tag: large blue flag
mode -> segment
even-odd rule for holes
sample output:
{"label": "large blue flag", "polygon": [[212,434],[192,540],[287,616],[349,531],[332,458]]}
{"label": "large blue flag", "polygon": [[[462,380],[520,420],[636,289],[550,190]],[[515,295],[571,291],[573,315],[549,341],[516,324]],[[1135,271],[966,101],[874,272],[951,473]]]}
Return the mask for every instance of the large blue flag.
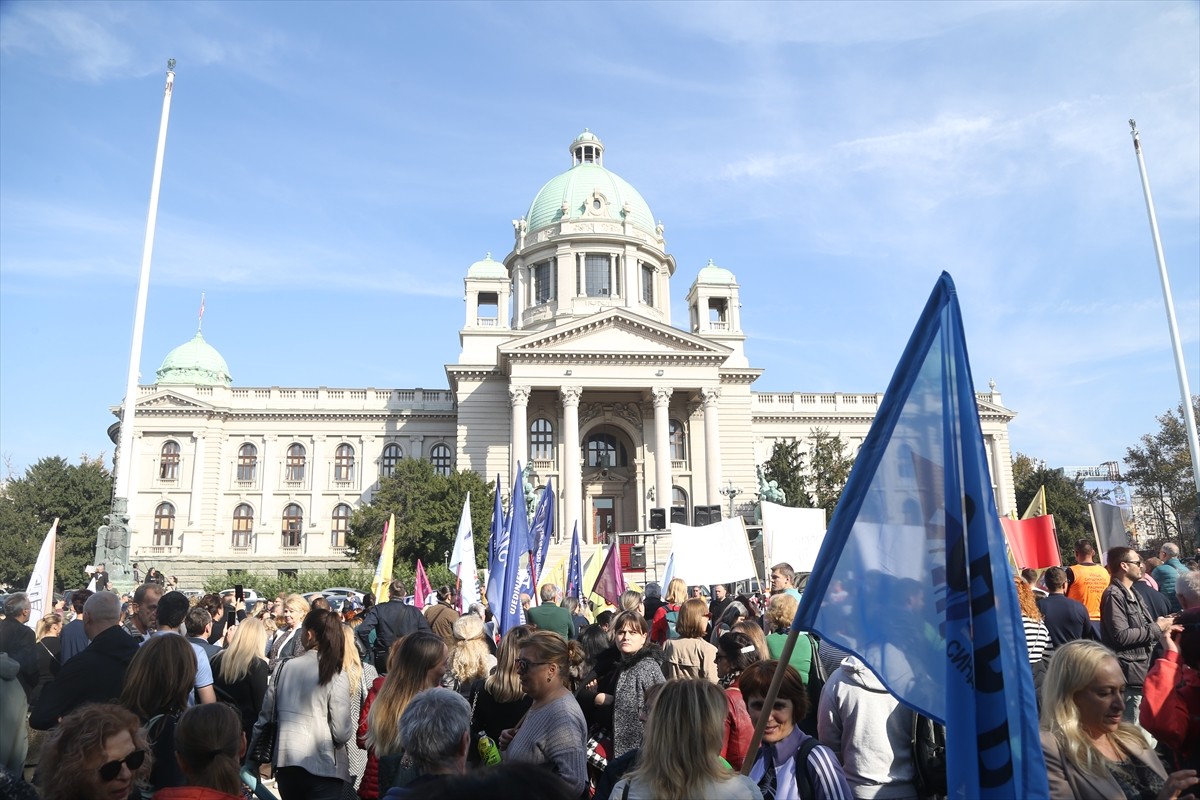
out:
{"label": "large blue flag", "polygon": [[543,571],[550,547],[555,525],[554,513],[555,507],[552,478],[548,480],[540,497],[534,514],[531,531],[532,540],[536,543],[534,581],[540,580]]}
{"label": "large blue flag", "polygon": [[943,272],[914,331],[863,444],[815,564],[793,624],[795,630],[809,630],[858,655],[903,703],[946,724],[949,795],[955,798],[1049,798],[1046,771],[1039,740],[1036,701],[1019,607],[995,502],[966,349],[960,310],[951,276]]}
{"label": "large blue flag", "polygon": [[505,602],[504,581],[508,547],[508,533],[501,498],[501,483],[500,476],[496,475],[493,516],[491,522],[488,552],[488,580],[486,590],[487,602],[496,619],[500,620]]}
{"label": "large blue flag", "polygon": [[564,597],[575,597],[579,599],[582,605],[585,596],[585,592],[583,587],[582,574],[581,543],[578,528],[578,524],[576,521],[572,535],[571,550],[568,564],[566,585],[564,589]]}
{"label": "large blue flag", "polygon": [[502,612],[498,616],[501,634],[525,622],[520,600],[523,585],[529,582],[530,555],[534,548],[530,532],[521,472],[518,464],[517,478],[514,482],[514,489],[508,517],[508,545],[504,568],[504,594]]}

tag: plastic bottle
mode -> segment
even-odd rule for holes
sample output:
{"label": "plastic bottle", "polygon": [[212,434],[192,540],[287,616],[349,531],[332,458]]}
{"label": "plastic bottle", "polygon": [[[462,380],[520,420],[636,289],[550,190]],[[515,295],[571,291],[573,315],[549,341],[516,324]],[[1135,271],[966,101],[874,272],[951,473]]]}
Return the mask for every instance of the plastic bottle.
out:
{"label": "plastic bottle", "polygon": [[495,741],[488,736],[485,731],[480,731],[477,749],[484,764],[488,766],[499,764],[501,760],[501,755],[498,747]]}

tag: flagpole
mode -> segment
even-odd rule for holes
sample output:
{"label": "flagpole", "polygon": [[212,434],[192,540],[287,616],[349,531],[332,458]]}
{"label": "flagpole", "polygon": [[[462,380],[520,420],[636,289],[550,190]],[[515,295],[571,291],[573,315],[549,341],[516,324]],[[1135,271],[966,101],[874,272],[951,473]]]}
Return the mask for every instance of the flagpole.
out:
{"label": "flagpole", "polygon": [[128,509],[132,471],[135,460],[133,453],[134,420],[149,282],[166,140],[175,74],[176,59],[168,59],[166,79],[141,266],[125,394],[120,425],[114,493],[111,511],[98,537],[96,549],[96,563],[104,561],[109,567],[114,578],[123,578],[127,570],[130,541]]}
{"label": "flagpole", "polygon": [[1196,492],[1200,496],[1200,441],[1198,437],[1190,390],[1177,323],[1167,269],[1160,238],[1156,215],[1135,120],[1130,119],[1129,123],[1141,180],[1163,293],[1182,402],[1182,411],[1187,433]]}
{"label": "flagpole", "polygon": [[[755,763],[758,749],[766,726],[779,693],[786,670],[789,665],[799,633],[794,625],[789,628],[788,635],[778,659],[777,666],[762,705],[762,710],[754,727],[753,734],[748,746],[740,773],[748,777]],[[813,658],[818,657],[814,651]]]}

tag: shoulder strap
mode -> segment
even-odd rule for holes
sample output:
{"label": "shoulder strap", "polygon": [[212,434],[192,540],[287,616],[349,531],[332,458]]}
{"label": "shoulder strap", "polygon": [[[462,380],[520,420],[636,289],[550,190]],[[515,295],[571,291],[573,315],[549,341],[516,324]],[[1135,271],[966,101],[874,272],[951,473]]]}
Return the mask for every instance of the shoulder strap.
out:
{"label": "shoulder strap", "polygon": [[811,780],[808,759],[811,752],[820,743],[816,737],[808,737],[800,746],[794,758],[795,772],[799,797],[803,800],[815,800],[815,790]]}
{"label": "shoulder strap", "polygon": [[631,782],[627,779],[621,795],[621,800],[628,800]]}

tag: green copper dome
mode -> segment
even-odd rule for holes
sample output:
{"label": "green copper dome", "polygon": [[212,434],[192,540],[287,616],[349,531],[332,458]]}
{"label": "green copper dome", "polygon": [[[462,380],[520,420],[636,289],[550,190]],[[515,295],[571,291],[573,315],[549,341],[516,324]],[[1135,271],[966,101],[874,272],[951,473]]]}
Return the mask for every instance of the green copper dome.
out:
{"label": "green copper dome", "polygon": [[508,271],[504,265],[492,259],[490,251],[483,260],[475,262],[469,267],[467,274],[467,278],[486,279],[508,279]]}
{"label": "green copper dome", "polygon": [[708,264],[700,270],[696,278],[697,283],[727,285],[736,283],[736,280],[732,272],[715,264],[712,259],[709,259]]}
{"label": "green copper dome", "polygon": [[[628,218],[634,226],[648,233],[656,234],[656,226],[650,208],[638,191],[622,178],[603,167],[603,144],[595,134],[585,130],[571,143],[574,167],[547,182],[534,198],[526,215],[527,230],[531,232],[560,221],[564,216],[563,205],[567,206],[565,217],[574,220],[610,220],[622,222],[626,219],[625,206],[629,206]],[[594,208],[597,192],[601,195],[600,208]]]}
{"label": "green copper dome", "polygon": [[193,339],[173,349],[166,357],[156,373],[156,384],[180,384],[209,386],[216,385],[230,385],[232,381],[227,364],[218,351],[206,342],[198,331]]}

